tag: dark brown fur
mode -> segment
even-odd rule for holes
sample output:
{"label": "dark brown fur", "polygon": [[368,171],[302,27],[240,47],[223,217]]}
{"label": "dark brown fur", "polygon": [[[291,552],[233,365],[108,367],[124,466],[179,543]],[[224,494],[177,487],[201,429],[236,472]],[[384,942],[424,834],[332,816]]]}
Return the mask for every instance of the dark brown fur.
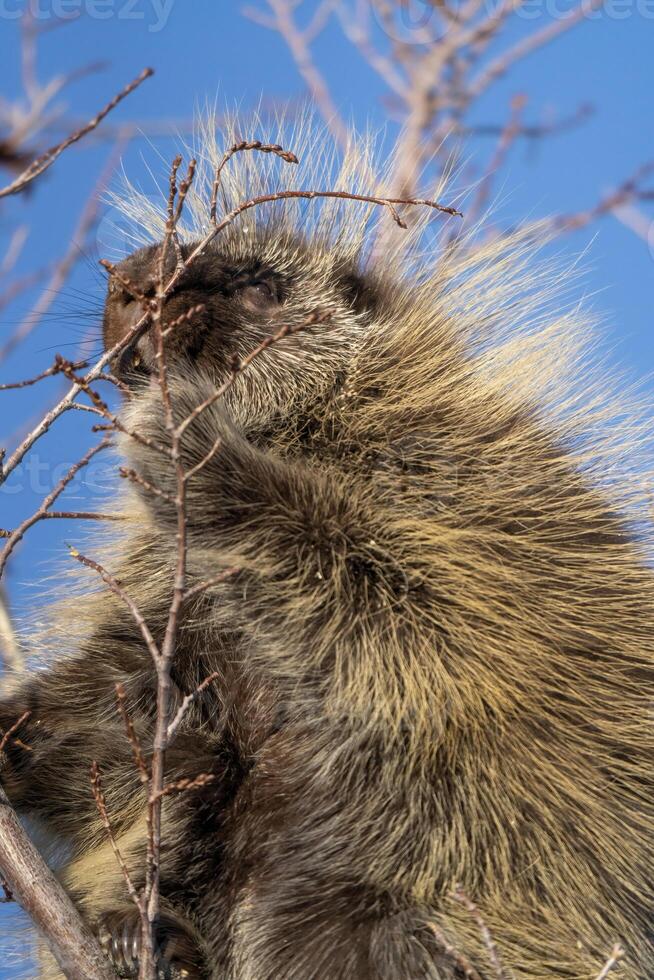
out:
{"label": "dark brown fur", "polygon": [[[174,670],[177,702],[214,670],[220,678],[188,715],[168,760],[171,777],[213,773],[213,784],[165,802],[162,944],[176,942],[175,966],[214,980],[452,980],[462,976],[438,939],[439,930],[490,979],[494,974],[474,921],[449,896],[456,881],[475,899],[516,979],[594,977],[615,941],[626,944],[625,980],[654,977],[652,844],[654,785],[651,750],[653,579],[642,548],[603,491],[594,488],[567,421],[551,434],[530,403],[483,371],[439,301],[439,283],[408,289],[359,270],[351,253],[264,229],[258,235],[217,241],[167,304],[168,321],[199,301],[208,307],[168,347],[176,411],[181,419],[224,377],[227,354],[245,353],[282,323],[300,323],[314,308],[331,311],[331,323],[288,338],[269,350],[190,431],[185,450],[189,467],[222,435],[223,449],[190,486],[190,569],[196,582],[232,566],[241,571],[186,608]],[[72,844],[64,879],[93,924],[121,930],[133,912],[95,812],[88,776],[92,759],[103,768],[109,808],[135,876],[144,865],[143,796],[113,699],[115,682],[126,684],[130,711],[145,745],[153,734],[154,670],[131,616],[115,597],[102,593],[68,614],[83,636],[77,650],[34,677],[1,704],[0,725],[7,727],[26,708],[32,716],[19,734],[34,752],[11,748],[4,777],[13,802]],[[111,569],[140,604],[157,638],[165,626],[175,553],[173,508],[160,499],[130,491],[127,506],[136,519]],[[120,366],[135,391],[123,414],[127,423],[157,439],[165,440],[159,392],[149,379],[153,358],[148,337],[140,344],[137,369]],[[173,490],[173,477],[162,457],[124,440],[130,463],[161,489]],[[108,299],[104,331],[109,344],[123,334],[138,311],[118,289]],[[147,289],[157,251],[149,248],[126,262],[123,271]]]}

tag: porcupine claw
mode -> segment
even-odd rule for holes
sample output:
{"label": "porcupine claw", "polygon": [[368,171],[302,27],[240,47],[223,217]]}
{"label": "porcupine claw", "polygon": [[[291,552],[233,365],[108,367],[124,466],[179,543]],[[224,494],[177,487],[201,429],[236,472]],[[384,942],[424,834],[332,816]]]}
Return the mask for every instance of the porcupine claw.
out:
{"label": "porcupine claw", "polygon": [[[120,980],[134,980],[138,977],[141,952],[141,923],[137,913],[107,913],[101,920],[97,928],[98,939]],[[157,950],[157,980],[201,980],[201,973],[196,963],[179,962],[175,954],[179,952],[181,931],[171,924],[162,928]]]}

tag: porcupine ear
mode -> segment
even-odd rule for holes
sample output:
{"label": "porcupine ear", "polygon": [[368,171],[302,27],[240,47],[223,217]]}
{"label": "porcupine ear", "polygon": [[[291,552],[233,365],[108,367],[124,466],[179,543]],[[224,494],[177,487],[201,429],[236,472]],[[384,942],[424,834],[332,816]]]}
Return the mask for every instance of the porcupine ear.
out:
{"label": "porcupine ear", "polygon": [[384,291],[380,287],[380,283],[372,280],[370,273],[364,274],[352,265],[347,264],[334,270],[337,277],[342,295],[356,313],[371,318],[380,310],[384,301]]}

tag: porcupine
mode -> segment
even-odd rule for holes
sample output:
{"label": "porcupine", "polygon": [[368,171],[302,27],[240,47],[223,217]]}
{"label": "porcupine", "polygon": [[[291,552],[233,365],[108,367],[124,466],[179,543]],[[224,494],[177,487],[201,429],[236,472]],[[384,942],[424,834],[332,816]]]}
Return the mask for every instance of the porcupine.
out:
{"label": "porcupine", "polygon": [[[164,305],[164,326],[198,306],[165,340],[174,411],[182,419],[227,377],[234,363],[282,326],[299,327],[317,310],[325,321],[290,334],[260,354],[186,434],[183,463],[194,467],[220,437],[220,449],[188,485],[189,572],[193,583],[236,570],[185,606],[173,671],[176,705],[213,671],[218,677],[187,713],[167,759],[169,779],[212,774],[211,784],[165,800],[162,866],[161,976],[235,980],[454,980],[465,975],[464,956],[485,980],[496,975],[475,921],[451,896],[456,882],[475,900],[515,980],[593,978],[616,940],[628,949],[617,976],[637,980],[654,976],[652,841],[654,789],[651,749],[653,606],[650,535],[636,481],[608,479],[625,461],[638,473],[638,407],[621,431],[605,374],[587,369],[592,335],[582,317],[555,309],[526,234],[433,253],[417,215],[405,236],[377,237],[390,215],[354,202],[284,202],[242,214],[191,264]],[[94,594],[61,611],[55,625],[67,652],[5,697],[0,712],[4,729],[29,710],[19,734],[31,753],[10,742],[2,778],[16,807],[68,841],[71,855],[60,874],[123,976],[137,975],[138,919],[98,818],[89,783],[90,762],[99,761],[118,841],[138,884],[144,865],[144,797],[114,700],[118,680],[144,745],[152,738],[156,684],[151,659],[128,609],[111,593]],[[175,555],[174,476],[166,457],[125,436],[121,448],[142,482],[123,484],[121,508],[131,519],[108,564],[161,640],[170,603]],[[121,424],[156,443],[167,439],[150,330],[114,367],[129,390]],[[278,159],[237,155],[222,177],[226,206],[279,185],[321,187],[332,171],[313,130],[298,177],[280,176]],[[149,294],[161,250],[162,218],[130,188],[121,206],[150,239],[120,264],[121,275]],[[105,344],[112,347],[142,315],[141,303],[112,277],[104,317]],[[374,193],[375,167],[355,139],[333,186]],[[197,179],[181,246],[186,257],[207,229],[207,183]],[[202,149],[208,174],[220,155],[206,135]]]}

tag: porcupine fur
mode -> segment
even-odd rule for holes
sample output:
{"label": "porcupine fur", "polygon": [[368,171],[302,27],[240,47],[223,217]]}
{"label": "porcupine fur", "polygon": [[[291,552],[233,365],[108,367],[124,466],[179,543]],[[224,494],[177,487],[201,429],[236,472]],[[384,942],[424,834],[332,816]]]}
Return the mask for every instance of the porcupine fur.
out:
{"label": "porcupine fur", "polygon": [[[465,974],[442,940],[471,960],[484,980],[496,976],[476,923],[450,895],[457,882],[475,899],[515,980],[592,980],[616,940],[628,950],[616,978],[644,980],[654,976],[652,703],[653,595],[643,408],[621,405],[611,392],[624,385],[592,361],[593,331],[578,310],[564,311],[558,271],[537,261],[531,232],[437,253],[427,236],[443,217],[418,214],[405,236],[377,237],[391,216],[356,202],[287,202],[248,211],[211,244],[166,303],[166,323],[198,303],[206,308],[170,336],[167,349],[175,413],[181,420],[225,378],[232,354],[245,355],[283,324],[298,325],[317,309],[330,320],[287,337],[264,352],[187,434],[184,455],[190,469],[220,437],[221,449],[189,485],[190,580],[239,570],[185,607],[174,670],[176,707],[212,671],[219,677],[188,713],[168,757],[169,779],[211,773],[211,785],[166,799],[162,878],[162,975],[238,980],[455,980]],[[87,918],[101,932],[124,975],[135,975],[135,916],[89,790],[90,761],[99,761],[119,842],[137,882],[144,866],[144,797],[115,705],[115,683],[124,682],[131,715],[145,746],[153,736],[155,679],[149,654],[127,608],[86,576],[87,597],[63,605],[55,624],[59,656],[4,698],[0,711],[3,728],[30,709],[19,735],[34,751],[10,745],[2,778],[16,807],[68,841],[70,855],[60,874]],[[131,519],[105,560],[161,640],[170,601],[176,551],[174,507],[167,500],[124,482],[117,505]],[[224,207],[279,186],[379,191],[375,160],[355,137],[336,179],[324,137],[304,125],[298,172],[262,155],[237,155],[223,176]],[[158,441],[167,439],[148,337],[131,365],[118,366],[133,390],[120,416],[126,426]],[[163,229],[160,210],[129,187],[120,205],[143,236],[122,272],[148,290]],[[145,480],[174,496],[174,474],[162,456],[123,436],[123,455]],[[105,338],[110,347],[137,314],[129,296],[115,288],[106,299]],[[207,230],[208,182],[199,177],[190,196],[184,250]],[[201,170],[209,175],[221,154],[207,125],[201,144]]]}

